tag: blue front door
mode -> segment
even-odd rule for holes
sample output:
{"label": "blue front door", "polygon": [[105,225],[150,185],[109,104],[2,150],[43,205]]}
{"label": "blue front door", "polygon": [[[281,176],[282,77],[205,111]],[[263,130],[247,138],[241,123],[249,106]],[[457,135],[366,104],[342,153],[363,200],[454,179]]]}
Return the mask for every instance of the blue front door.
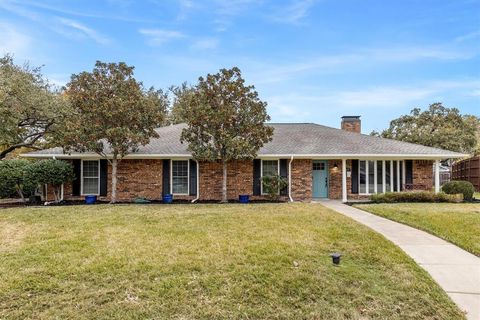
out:
{"label": "blue front door", "polygon": [[314,160],[312,165],[313,179],[313,187],[312,194],[313,198],[328,198],[328,170],[327,161]]}

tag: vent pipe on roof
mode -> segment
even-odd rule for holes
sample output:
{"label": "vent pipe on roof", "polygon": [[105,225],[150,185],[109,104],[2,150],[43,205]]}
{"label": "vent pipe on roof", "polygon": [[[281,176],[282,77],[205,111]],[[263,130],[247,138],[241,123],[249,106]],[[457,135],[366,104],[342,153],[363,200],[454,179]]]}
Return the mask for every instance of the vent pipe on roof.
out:
{"label": "vent pipe on roof", "polygon": [[341,129],[346,131],[358,133],[361,133],[361,123],[360,116],[342,116],[341,127]]}

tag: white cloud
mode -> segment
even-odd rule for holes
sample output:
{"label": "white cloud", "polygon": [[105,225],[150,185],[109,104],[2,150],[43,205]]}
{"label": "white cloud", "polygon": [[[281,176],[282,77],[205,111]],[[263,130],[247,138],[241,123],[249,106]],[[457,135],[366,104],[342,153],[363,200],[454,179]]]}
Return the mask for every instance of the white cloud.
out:
{"label": "white cloud", "polygon": [[350,72],[354,69],[371,68],[375,68],[381,65],[397,63],[405,63],[423,60],[464,60],[473,57],[475,53],[437,46],[439,47],[415,46],[405,46],[403,47],[360,49],[352,50],[351,52],[325,55],[319,55],[314,57],[306,58],[296,62],[289,61],[285,63],[279,61],[269,64],[252,61],[248,62],[252,67],[252,75],[256,83],[271,83],[284,81],[301,75],[310,73],[319,74],[336,74],[346,72]]}
{"label": "white cloud", "polygon": [[186,20],[191,10],[193,10],[195,6],[195,3],[191,0],[179,0],[178,5],[179,3],[179,14],[178,14],[176,19],[180,21],[182,20]]}
{"label": "white cloud", "polygon": [[464,35],[460,36],[454,39],[456,40],[454,41],[461,42],[474,39],[480,37],[480,30],[477,30]]}
{"label": "white cloud", "polygon": [[384,86],[374,86],[353,90],[339,90],[335,91],[318,88],[312,93],[294,93],[275,95],[266,97],[272,117],[275,121],[301,121],[314,115],[318,115],[327,110],[334,110],[338,113],[358,112],[358,110],[376,110],[380,111],[386,110],[409,108],[436,101],[442,101],[444,97],[452,93],[457,97],[480,94],[480,80],[472,80],[468,79],[453,81],[436,81],[421,83],[414,85]]}
{"label": "white cloud", "polygon": [[164,44],[164,43],[175,39],[184,38],[185,36],[184,34],[178,31],[173,30],[157,29],[141,29],[140,28],[139,33],[147,37],[148,39],[148,43],[153,46],[160,45]]}
{"label": "white cloud", "polygon": [[217,48],[219,41],[217,38],[203,38],[196,40],[192,43],[191,48],[191,49],[196,50],[211,50]]}
{"label": "white cloud", "polygon": [[232,16],[237,15],[243,12],[251,5],[260,2],[256,0],[214,0],[217,5],[217,13],[221,15],[225,15]]}
{"label": "white cloud", "polygon": [[74,20],[63,18],[59,18],[59,21],[64,25],[68,27],[73,29],[83,36],[84,36],[91,39],[100,44],[104,45],[109,43],[112,41],[107,37],[105,36],[93,29],[84,25],[84,24]]}
{"label": "white cloud", "polygon": [[32,40],[30,37],[25,34],[18,31],[18,28],[6,23],[0,23],[0,54],[3,55],[7,53],[15,54],[17,56],[23,57],[27,55],[27,51],[31,48],[30,47]]}
{"label": "white cloud", "polygon": [[239,16],[247,12],[250,14],[255,10],[247,10],[252,8],[252,6],[257,6],[262,4],[262,1],[254,0],[215,0],[214,3],[216,6],[213,12],[218,16],[212,21],[216,26],[215,30],[218,32],[222,32],[227,30],[233,22],[234,17]]}
{"label": "white cloud", "polygon": [[281,8],[276,11],[271,18],[277,22],[293,24],[297,24],[308,15],[309,11],[316,1],[314,0],[296,0],[289,5]]}

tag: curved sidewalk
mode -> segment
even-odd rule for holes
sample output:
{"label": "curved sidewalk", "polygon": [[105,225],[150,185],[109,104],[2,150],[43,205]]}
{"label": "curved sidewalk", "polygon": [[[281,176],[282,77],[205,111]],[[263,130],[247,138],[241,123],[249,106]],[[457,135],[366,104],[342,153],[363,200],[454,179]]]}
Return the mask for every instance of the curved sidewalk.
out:
{"label": "curved sidewalk", "polygon": [[467,312],[467,319],[480,320],[480,258],[454,245],[428,233],[369,213],[334,200],[323,200],[321,204],[361,223],[381,234],[398,246],[426,270],[460,308]]}

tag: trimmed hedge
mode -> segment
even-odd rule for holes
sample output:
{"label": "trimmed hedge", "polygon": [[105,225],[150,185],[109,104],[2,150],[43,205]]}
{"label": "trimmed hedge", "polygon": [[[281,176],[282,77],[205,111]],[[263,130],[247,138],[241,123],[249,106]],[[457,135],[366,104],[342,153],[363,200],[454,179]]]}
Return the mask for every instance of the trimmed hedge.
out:
{"label": "trimmed hedge", "polygon": [[10,160],[4,160],[0,161],[0,198],[6,198],[19,196],[23,198],[30,195],[35,191],[37,184],[35,180],[30,176],[29,171],[31,166],[31,162],[23,159],[14,159]]}
{"label": "trimmed hedge", "polygon": [[442,187],[442,191],[446,193],[447,194],[463,194],[463,198],[467,201],[472,201],[475,190],[473,184],[467,181],[452,181],[445,183]]}
{"label": "trimmed hedge", "polygon": [[409,202],[447,202],[458,203],[463,201],[463,196],[456,194],[447,194],[442,192],[437,194],[429,191],[412,191],[408,192],[396,192],[398,193],[391,192],[387,193],[375,194],[370,197],[371,201],[375,203],[386,203]]}

